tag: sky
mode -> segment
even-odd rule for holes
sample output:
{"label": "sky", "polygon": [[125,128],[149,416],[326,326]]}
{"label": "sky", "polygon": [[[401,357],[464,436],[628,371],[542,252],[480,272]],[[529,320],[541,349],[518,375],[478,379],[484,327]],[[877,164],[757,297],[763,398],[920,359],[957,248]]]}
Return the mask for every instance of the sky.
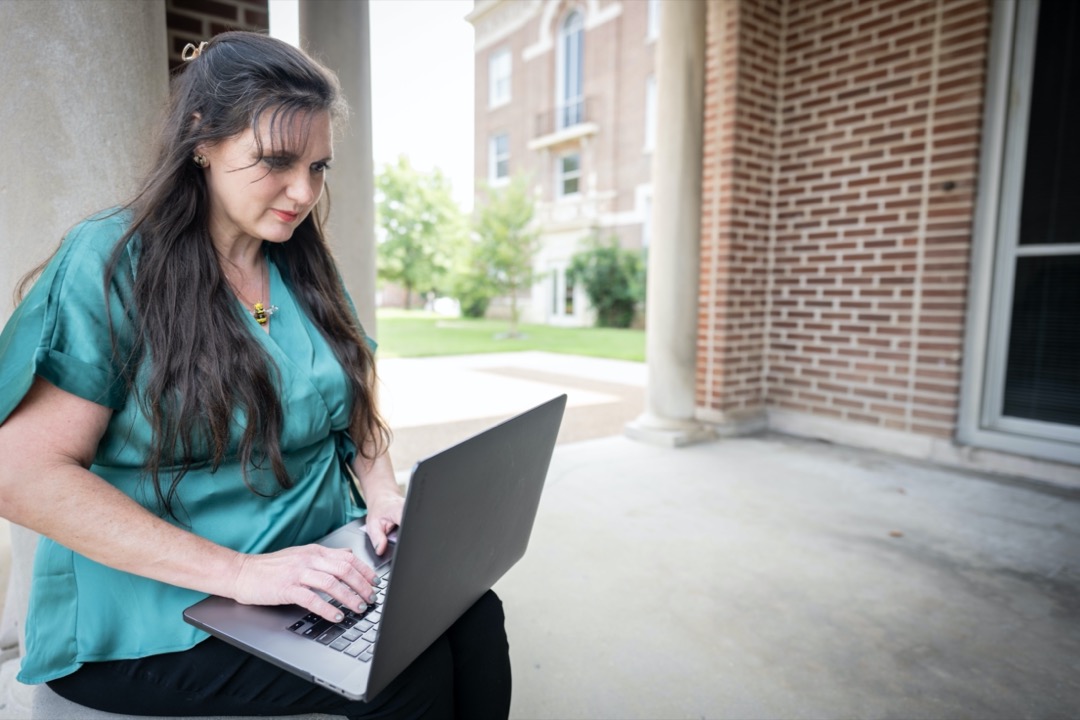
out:
{"label": "sky", "polygon": [[[370,0],[371,43],[373,151],[376,172],[400,154],[407,155],[414,166],[427,172],[437,167],[451,180],[454,198],[465,211],[473,207],[474,50],[472,26],[463,19],[473,8],[473,0]],[[271,34],[296,45],[298,37],[297,0],[269,0]]]}

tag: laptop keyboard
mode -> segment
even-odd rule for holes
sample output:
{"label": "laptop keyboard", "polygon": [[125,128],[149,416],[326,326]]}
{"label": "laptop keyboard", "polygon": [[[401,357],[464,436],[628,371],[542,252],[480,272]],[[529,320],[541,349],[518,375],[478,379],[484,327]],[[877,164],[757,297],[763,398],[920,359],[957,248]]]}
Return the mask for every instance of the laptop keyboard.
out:
{"label": "laptop keyboard", "polygon": [[345,619],[338,623],[332,623],[313,613],[309,614],[287,627],[293,632],[364,662],[371,660],[387,586],[389,582],[389,571],[378,577],[376,585],[377,592],[374,604],[359,612],[350,609],[331,599],[330,603],[342,610]]}

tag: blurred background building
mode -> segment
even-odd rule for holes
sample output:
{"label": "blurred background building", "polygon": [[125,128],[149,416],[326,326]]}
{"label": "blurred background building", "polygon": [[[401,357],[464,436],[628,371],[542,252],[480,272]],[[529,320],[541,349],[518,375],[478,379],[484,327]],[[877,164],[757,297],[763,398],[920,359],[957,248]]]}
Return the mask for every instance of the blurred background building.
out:
{"label": "blurred background building", "polygon": [[534,287],[523,312],[524,321],[577,325],[591,324],[583,290],[568,279],[566,271],[572,255],[581,250],[580,241],[587,234],[616,235],[624,248],[647,249],[651,199],[651,159],[656,133],[656,86],[653,51],[659,32],[660,0],[625,2],[521,2],[502,0],[478,0],[467,19],[475,26],[476,110],[475,139],[478,202],[486,186],[497,187],[508,183],[512,175],[525,175],[534,189],[542,245],[534,263],[543,280]]}
{"label": "blurred background building", "polygon": [[[628,247],[668,248],[674,261],[649,265],[649,335],[690,320],[692,333],[649,345],[649,364],[671,366],[665,381],[653,382],[653,406],[672,393],[685,397],[678,410],[650,411],[657,427],[705,425],[724,434],[769,428],[955,463],[1007,464],[996,452],[1080,464],[1080,140],[1080,59],[1072,49],[1080,38],[1080,6],[1074,3],[997,0],[718,0],[687,2],[612,0],[477,0],[469,19],[476,28],[476,175],[496,185],[518,171],[534,178],[544,243],[537,265],[552,273],[532,291],[533,319],[581,321],[582,301],[559,273],[588,231],[611,228]],[[687,173],[701,173],[694,228],[679,227],[674,199],[661,213],[657,195]],[[697,72],[703,76],[703,109],[668,88]],[[656,311],[655,296],[684,297]],[[693,33],[705,34],[700,51],[694,50]],[[664,34],[670,16],[680,27]]]}

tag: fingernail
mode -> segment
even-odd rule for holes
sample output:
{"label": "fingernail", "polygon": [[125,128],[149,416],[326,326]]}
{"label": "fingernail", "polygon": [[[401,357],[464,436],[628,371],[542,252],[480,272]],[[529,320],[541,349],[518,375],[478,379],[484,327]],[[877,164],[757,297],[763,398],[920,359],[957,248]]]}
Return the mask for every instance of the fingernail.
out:
{"label": "fingernail", "polygon": [[342,621],[344,619],[344,615],[342,613],[338,613],[333,617],[335,617],[335,621],[338,622]]}

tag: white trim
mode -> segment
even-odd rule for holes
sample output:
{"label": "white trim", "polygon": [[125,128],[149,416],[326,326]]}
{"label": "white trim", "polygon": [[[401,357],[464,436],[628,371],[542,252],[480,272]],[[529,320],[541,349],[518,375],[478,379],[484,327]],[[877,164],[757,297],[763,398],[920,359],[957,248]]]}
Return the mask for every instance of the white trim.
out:
{"label": "white trim", "polygon": [[[488,109],[494,109],[509,104],[513,96],[512,80],[513,76],[513,55],[509,47],[505,47],[491,53],[488,57]],[[506,59],[505,78],[496,77],[496,62]],[[506,95],[497,95],[498,79],[506,79]]]}
{"label": "white trim", "polygon": [[659,36],[661,17],[660,0],[646,0],[647,5],[646,10],[646,15],[647,23],[645,41],[648,43],[655,42]]}
{"label": "white trim", "polygon": [[985,379],[985,352],[987,342],[994,257],[994,241],[998,231],[998,200],[1001,194],[1002,166],[1006,111],[1009,103],[1009,72],[1014,25],[1015,3],[1010,0],[995,0],[992,15],[981,138],[980,167],[972,236],[972,246],[965,327],[964,351],[958,411],[957,437],[960,442],[973,445],[981,444],[979,416]]}
{"label": "white trim", "polygon": [[1061,462],[1053,462],[1040,458],[1027,457],[1007,444],[999,444],[993,449],[960,446],[946,439],[938,438],[770,407],[767,411],[769,430],[792,435],[827,440],[838,444],[875,450],[943,465],[992,474],[1025,478],[1080,490],[1080,460],[1075,451],[1071,459],[1055,458]]}
{"label": "white trim", "polygon": [[[575,8],[566,14],[559,23],[558,40],[556,56],[556,76],[554,106],[555,133],[581,124],[583,118],[579,117],[573,122],[563,123],[563,113],[567,107],[577,107],[583,114],[584,90],[584,79],[585,19],[582,12]],[[577,94],[571,98],[567,97],[568,91],[565,80],[568,69],[575,70],[578,81]],[[567,67],[568,60],[566,50],[568,39],[577,35],[575,65],[571,68]],[[567,29],[572,19],[578,24],[568,33]]]}
{"label": "white trim", "polygon": [[[1040,245],[1017,248],[1017,231],[1029,102],[1026,92],[1030,88],[1038,5],[1034,2],[1016,3],[1009,0],[995,0],[989,51],[978,186],[973,232],[961,386],[956,435],[958,442],[1060,461],[1080,464],[1080,430],[1054,423],[1001,416],[1003,388],[1016,256],[1050,255],[1075,249],[1072,245],[1056,248]],[[1020,114],[1020,122],[1010,125],[1009,111]],[[1004,200],[1011,195],[1015,202]]]}
{"label": "white trim", "polygon": [[1080,243],[1060,243],[1058,244],[1043,244],[1018,246],[1014,251],[1015,257],[1035,257],[1065,255],[1080,254]]}
{"label": "white trim", "polygon": [[591,30],[619,17],[622,13],[622,3],[618,1],[613,2],[601,9],[599,4],[599,0],[588,0],[585,21],[585,30]]}
{"label": "white trim", "polygon": [[[553,30],[554,20],[561,10],[560,3],[553,0],[544,4],[538,29],[538,35],[537,40],[522,51],[522,60],[528,61],[551,51],[554,47],[554,35]],[[613,2],[601,10],[598,0],[587,0],[584,16],[584,30],[591,30],[619,17],[622,13],[622,3],[618,1]]]}
{"label": "white trim", "polygon": [[[527,25],[530,20],[538,15],[544,6],[543,0],[498,0],[498,2],[483,8],[478,8],[466,18],[474,27],[474,51],[478,53],[502,41]],[[502,17],[493,14],[488,18],[488,12],[496,7],[502,7]],[[500,19],[504,23],[498,27]]]}
{"label": "white trim", "polygon": [[[504,132],[494,134],[489,136],[488,147],[488,184],[493,187],[504,185],[509,182],[510,176],[509,168],[510,152],[510,144],[509,133]],[[496,143],[498,138],[506,137],[506,147],[505,158],[507,166],[507,174],[502,176],[497,176],[498,163],[501,156],[498,152]]]}
{"label": "white trim", "polygon": [[981,428],[1000,429],[997,422],[1002,416],[1007,359],[1007,348],[1011,323],[1014,277],[1016,266],[1014,251],[1018,245],[1026,150],[1031,100],[1030,91],[1034,68],[1038,2],[1017,3],[1012,56],[1009,70],[1010,82],[1010,102],[1007,110],[1001,172],[1002,180],[997,205],[999,209],[998,231],[994,239],[995,257],[989,328],[985,353],[986,373],[980,417]]}
{"label": "white trim", "polygon": [[[556,156],[556,164],[555,168],[556,178],[555,196],[557,199],[570,198],[576,198],[582,194],[582,153],[578,150],[576,151],[563,153]],[[569,173],[564,172],[563,165],[563,160],[572,156],[577,156],[577,170]],[[576,177],[577,181],[577,190],[573,192],[564,192],[565,183],[567,179]]]}
{"label": "white trim", "polygon": [[651,74],[646,77],[645,102],[644,137],[643,153],[650,154],[655,150],[657,132],[657,120],[658,116],[656,74]]}
{"label": "white trim", "polygon": [[598,133],[599,129],[598,123],[585,122],[538,137],[528,142],[528,149],[533,150],[539,150],[580,139]]}

